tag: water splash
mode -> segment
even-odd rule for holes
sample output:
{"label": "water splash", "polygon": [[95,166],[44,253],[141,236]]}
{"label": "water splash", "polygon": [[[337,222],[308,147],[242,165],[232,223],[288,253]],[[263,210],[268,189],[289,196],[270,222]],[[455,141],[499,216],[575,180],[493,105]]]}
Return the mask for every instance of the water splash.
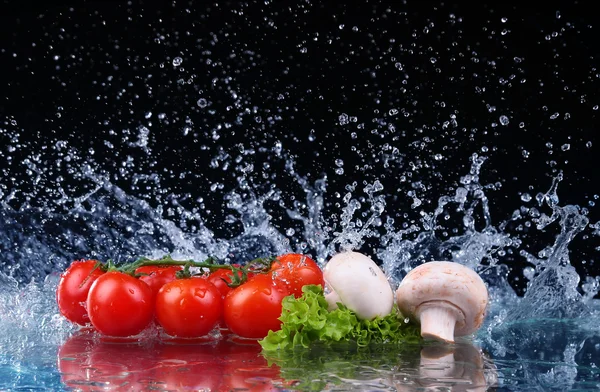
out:
{"label": "water splash", "polygon": [[[74,258],[89,257],[122,261],[142,255],[157,257],[167,252],[177,256],[202,259],[211,254],[224,262],[243,262],[257,257],[293,251],[312,253],[321,264],[338,250],[363,249],[370,240],[376,242],[373,253],[395,287],[410,269],[425,261],[446,259],[466,265],[477,270],[489,285],[492,305],[486,324],[476,338],[498,357],[536,360],[531,355],[549,339],[554,339],[558,364],[542,376],[532,367],[525,367],[525,376],[537,374],[540,383],[574,385],[577,375],[571,366],[599,331],[594,325],[581,323],[582,317],[598,320],[593,298],[598,292],[598,279],[589,277],[583,283],[569,259],[569,244],[590,224],[584,209],[571,205],[561,206],[556,192],[562,176],[558,175],[547,192],[537,194],[537,208],[549,208],[550,213],[537,212],[531,215],[537,231],[556,225],[560,231],[553,243],[534,255],[524,249],[524,240],[511,235],[508,228],[515,216],[494,226],[487,193],[498,188],[495,184],[483,185],[480,180],[485,158],[473,153],[469,172],[460,178],[460,185],[449,194],[439,197],[432,212],[422,212],[418,223],[399,225],[386,209],[386,198],[390,197],[381,182],[364,183],[362,190],[357,183],[348,184],[339,204],[327,205],[327,177],[312,182],[294,172],[290,172],[304,193],[304,200],[296,199],[291,208],[287,206],[281,190],[272,189],[262,194],[256,192],[248,182],[238,181],[238,188],[226,193],[224,200],[231,213],[225,218],[225,224],[240,225],[240,230],[230,238],[219,237],[208,227],[199,211],[189,211],[177,198],[171,197],[167,206],[152,207],[148,201],[134,197],[102,176],[86,174],[96,185],[83,196],[67,198],[60,204],[69,208],[57,209],[23,207],[15,210],[7,203],[3,203],[0,224],[0,243],[12,250],[4,253],[1,260],[4,272],[0,272],[0,324],[4,330],[14,331],[0,338],[0,351],[11,352],[11,357],[2,359],[4,366],[19,367],[40,339],[54,345],[73,330],[58,313],[53,297],[59,271]],[[525,296],[518,298],[508,281],[508,265],[503,263],[504,256],[515,250],[531,264]],[[283,231],[274,220],[278,213],[302,224],[303,232]],[[448,233],[444,223],[450,215],[462,222],[461,230]],[[548,319],[556,333],[548,334],[548,328],[533,319]],[[302,235],[294,250],[289,238]],[[280,212],[265,206],[269,203],[277,205]]]}
{"label": "water splash", "polygon": [[[560,230],[553,244],[540,251],[537,258],[522,249],[521,253],[534,267],[534,273],[530,278],[525,295],[519,307],[509,315],[509,320],[524,319],[534,317],[563,318],[588,317],[591,312],[586,305],[583,297],[578,290],[580,278],[577,272],[570,262],[569,255],[569,245],[576,235],[583,231],[589,223],[589,219],[583,214],[580,207],[571,205],[559,207],[559,199],[556,191],[562,178],[560,173],[553,181],[551,188],[544,194],[539,193],[536,198],[540,207],[544,204],[551,208],[552,212],[550,216],[543,214],[533,220],[538,230],[543,230],[554,222],[558,223]],[[589,295],[595,295],[599,291],[590,289]]]}

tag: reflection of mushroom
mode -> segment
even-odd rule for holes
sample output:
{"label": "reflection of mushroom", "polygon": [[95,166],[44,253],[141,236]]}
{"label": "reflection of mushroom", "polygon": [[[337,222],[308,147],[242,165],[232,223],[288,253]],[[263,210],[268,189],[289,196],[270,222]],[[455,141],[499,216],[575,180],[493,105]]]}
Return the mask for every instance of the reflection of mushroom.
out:
{"label": "reflection of mushroom", "polygon": [[479,349],[469,342],[465,341],[454,345],[436,345],[423,347],[420,353],[420,361],[414,364],[418,366],[418,374],[406,377],[402,380],[393,380],[392,384],[395,390],[404,392],[430,390],[444,390],[456,392],[483,392],[498,385],[498,378],[496,366],[481,353]]}
{"label": "reflection of mushroom", "polygon": [[452,262],[428,262],[412,270],[402,281],[396,292],[397,301],[400,311],[405,315],[421,324],[421,334],[424,338],[449,342],[454,342],[454,337],[467,335],[473,333],[481,326],[486,312],[488,301],[488,294],[486,286],[480,276],[474,271],[460,264]]}
{"label": "reflection of mushroom", "polygon": [[326,295],[330,310],[337,308],[338,301],[356,313],[360,319],[372,319],[378,316],[382,317],[389,314],[392,310],[394,299],[392,288],[382,270],[368,257],[358,252],[343,252],[332,257],[324,268],[324,279],[331,292]]}

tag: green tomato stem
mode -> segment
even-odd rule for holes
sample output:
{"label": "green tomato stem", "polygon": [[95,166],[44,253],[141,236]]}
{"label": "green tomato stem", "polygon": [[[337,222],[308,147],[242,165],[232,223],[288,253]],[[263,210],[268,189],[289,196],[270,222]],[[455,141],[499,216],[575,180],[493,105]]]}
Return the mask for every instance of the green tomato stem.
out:
{"label": "green tomato stem", "polygon": [[230,269],[232,272],[231,283],[227,283],[231,288],[236,287],[248,280],[248,273],[258,274],[269,272],[272,263],[275,259],[274,257],[264,258],[258,258],[249,262],[244,266],[240,267],[224,264],[217,264],[212,256],[201,262],[198,262],[191,259],[185,260],[175,260],[169,254],[159,259],[150,259],[145,257],[139,258],[136,261],[116,267],[110,259],[107,265],[108,270],[113,270],[134,276],[136,276],[135,272],[138,268],[146,266],[183,266],[185,273],[177,275],[180,278],[190,278],[189,267],[208,268],[211,272],[220,269]]}

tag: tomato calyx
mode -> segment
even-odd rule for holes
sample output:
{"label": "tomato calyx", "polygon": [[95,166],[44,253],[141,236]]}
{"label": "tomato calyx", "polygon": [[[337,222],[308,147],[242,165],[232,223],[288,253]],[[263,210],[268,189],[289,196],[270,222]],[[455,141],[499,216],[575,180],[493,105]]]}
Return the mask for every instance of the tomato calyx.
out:
{"label": "tomato calyx", "polygon": [[79,288],[81,288],[85,285],[96,270],[98,270],[104,273],[108,271],[107,265],[105,265],[101,262],[100,261],[96,261],[93,267],[89,272],[88,274],[82,281],[79,285]]}
{"label": "tomato calyx", "polygon": [[266,258],[257,258],[249,262],[244,266],[239,267],[234,265],[230,265],[232,272],[231,281],[230,283],[226,280],[222,278],[229,288],[234,288],[239,286],[248,280],[249,274],[255,275],[260,274],[265,274],[269,272],[273,261],[277,258],[273,257]]}
{"label": "tomato calyx", "polygon": [[[219,269],[227,269],[231,271],[230,281],[224,280],[227,285],[231,288],[235,288],[246,282],[250,276],[258,274],[265,274],[269,272],[272,264],[276,259],[275,257],[259,258],[253,260],[242,266],[237,265],[219,264],[216,258],[210,257],[203,261],[199,262],[191,259],[185,260],[175,260],[170,254],[158,259],[152,259],[144,257],[138,259],[133,262],[124,264],[120,266],[115,265],[111,259],[105,265],[101,265],[97,268],[103,268],[104,271],[117,271],[138,278],[145,275],[144,273],[135,272],[138,268],[148,266],[183,266],[182,270],[176,272],[176,279],[186,279],[195,276],[206,276],[205,270],[213,272]],[[192,271],[192,267],[200,269],[200,272]]]}

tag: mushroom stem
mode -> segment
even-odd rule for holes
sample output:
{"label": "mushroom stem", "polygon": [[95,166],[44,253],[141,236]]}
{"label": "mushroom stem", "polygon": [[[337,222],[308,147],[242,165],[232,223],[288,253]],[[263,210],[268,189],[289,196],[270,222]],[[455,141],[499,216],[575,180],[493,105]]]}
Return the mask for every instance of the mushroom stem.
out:
{"label": "mushroom stem", "polygon": [[452,305],[439,301],[434,302],[421,305],[417,310],[416,314],[420,321],[421,327],[421,335],[424,339],[439,340],[451,343],[454,343],[454,331],[457,320],[461,317],[461,312]]}
{"label": "mushroom stem", "polygon": [[338,308],[338,307],[337,303],[341,303],[342,302],[339,296],[336,291],[332,291],[325,295],[325,298],[328,303],[328,311],[332,311]]}

